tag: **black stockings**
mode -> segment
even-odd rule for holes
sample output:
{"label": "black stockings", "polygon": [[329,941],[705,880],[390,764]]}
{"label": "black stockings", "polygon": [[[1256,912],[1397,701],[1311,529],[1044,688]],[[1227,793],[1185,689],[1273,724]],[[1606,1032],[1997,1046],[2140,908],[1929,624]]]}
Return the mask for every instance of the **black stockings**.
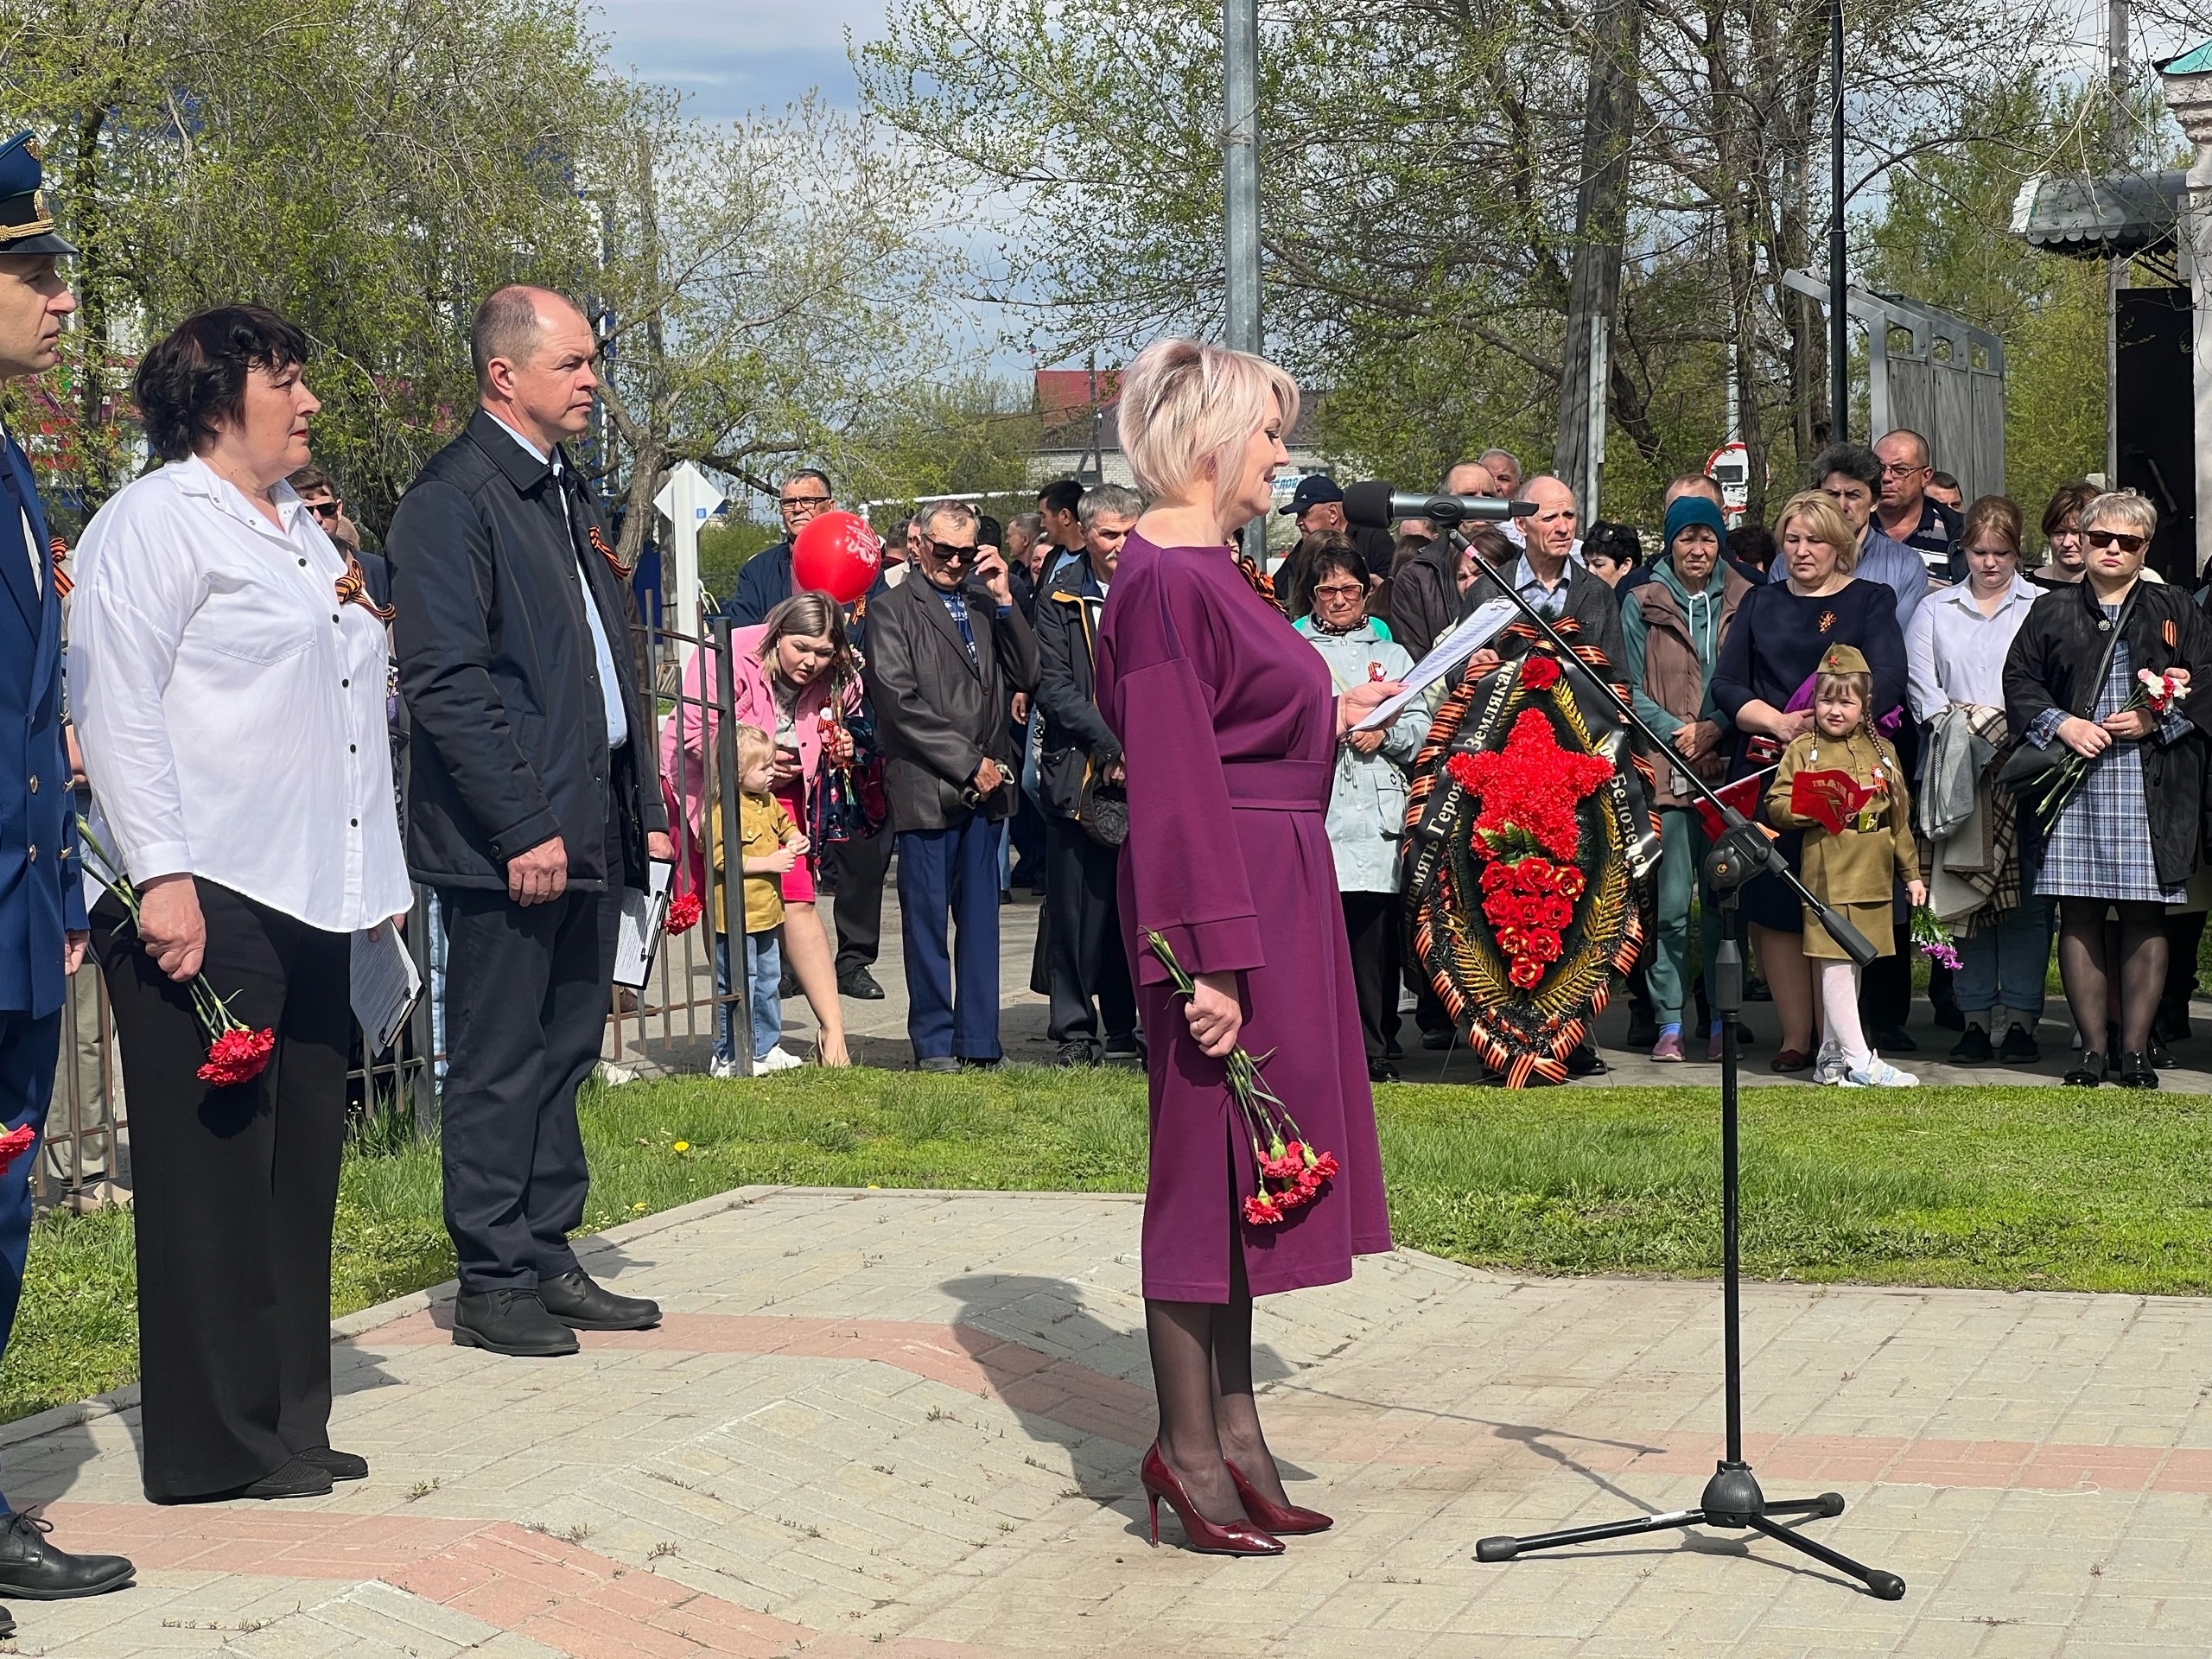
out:
{"label": "black stockings", "polygon": [[1243,1521],[1246,1516],[1223,1462],[1228,1459],[1262,1495],[1280,1504],[1289,1502],[1263,1435],[1254,1395],[1251,1357],[1253,1299],[1246,1279],[1241,1246],[1231,1240],[1230,1300],[1224,1304],[1147,1300],[1147,1330],[1159,1408],[1160,1450],[1202,1515],[1211,1522]]}
{"label": "black stockings", "polygon": [[[2118,1023],[2120,1052],[2146,1052],[2167,970],[2168,951],[2163,907],[2157,904],[2063,898],[2058,957],[2066,996],[2086,1052],[2102,1052],[2110,1024]],[[2108,908],[2119,912],[2119,927],[2108,930],[2105,918]]]}

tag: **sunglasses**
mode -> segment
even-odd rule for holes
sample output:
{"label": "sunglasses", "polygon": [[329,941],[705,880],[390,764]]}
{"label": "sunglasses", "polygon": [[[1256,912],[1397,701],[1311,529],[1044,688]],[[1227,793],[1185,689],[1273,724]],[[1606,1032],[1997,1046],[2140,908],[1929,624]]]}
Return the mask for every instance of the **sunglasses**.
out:
{"label": "sunglasses", "polygon": [[964,562],[974,558],[980,550],[977,543],[964,544],[950,543],[931,538],[925,538],[935,556],[949,563]]}
{"label": "sunglasses", "polygon": [[2094,529],[2082,531],[2082,536],[2092,550],[2115,547],[2124,553],[2133,555],[2139,551],[2146,545],[2147,538],[2143,536],[2122,532]]}
{"label": "sunglasses", "polygon": [[341,515],[342,502],[329,500],[309,504],[309,510],[321,519],[334,519]]}

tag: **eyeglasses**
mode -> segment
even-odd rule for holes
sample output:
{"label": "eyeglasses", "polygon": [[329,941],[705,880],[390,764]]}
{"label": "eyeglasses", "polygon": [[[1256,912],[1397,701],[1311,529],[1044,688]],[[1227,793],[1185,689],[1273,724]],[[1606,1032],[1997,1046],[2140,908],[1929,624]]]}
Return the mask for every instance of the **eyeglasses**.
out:
{"label": "eyeglasses", "polygon": [[2092,550],[2115,546],[2124,553],[2132,555],[2139,551],[2146,545],[2147,538],[2143,536],[2110,531],[2091,529],[2081,532]]}
{"label": "eyeglasses", "polygon": [[1354,584],[1331,584],[1315,587],[1313,592],[1315,599],[1357,599],[1363,597],[1365,591],[1363,586]]}
{"label": "eyeglasses", "polygon": [[1882,474],[1888,478],[1905,478],[1919,472],[1931,470],[1926,463],[1910,464],[1904,463],[1884,462],[1881,467]]}
{"label": "eyeglasses", "polygon": [[818,509],[831,501],[832,497],[826,493],[795,497],[784,497],[779,499],[779,507],[786,512],[798,508]]}
{"label": "eyeglasses", "polygon": [[925,537],[926,543],[936,557],[949,563],[963,562],[972,559],[980,550],[977,543],[964,544],[950,543],[937,540],[932,537]]}

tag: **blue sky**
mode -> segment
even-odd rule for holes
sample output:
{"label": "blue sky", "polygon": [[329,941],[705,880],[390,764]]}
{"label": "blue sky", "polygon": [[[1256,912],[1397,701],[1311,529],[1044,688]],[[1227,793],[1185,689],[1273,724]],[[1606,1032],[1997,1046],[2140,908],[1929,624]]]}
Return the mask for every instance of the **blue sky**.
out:
{"label": "blue sky", "polygon": [[703,120],[728,119],[751,109],[779,109],[815,87],[836,107],[850,109],[858,99],[846,48],[845,30],[863,40],[880,31],[885,15],[884,0],[601,0],[601,29],[608,38],[612,60],[687,94],[689,113]]}

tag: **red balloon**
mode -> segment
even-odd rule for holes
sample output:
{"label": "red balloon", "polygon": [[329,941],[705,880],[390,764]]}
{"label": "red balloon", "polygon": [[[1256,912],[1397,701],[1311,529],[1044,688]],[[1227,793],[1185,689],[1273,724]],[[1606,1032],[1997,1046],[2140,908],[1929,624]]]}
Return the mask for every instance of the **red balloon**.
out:
{"label": "red balloon", "polygon": [[833,511],[819,514],[799,531],[793,543],[793,577],[795,591],[818,590],[828,594],[840,605],[851,605],[869,590],[882,563],[881,542],[864,519],[853,513]]}

